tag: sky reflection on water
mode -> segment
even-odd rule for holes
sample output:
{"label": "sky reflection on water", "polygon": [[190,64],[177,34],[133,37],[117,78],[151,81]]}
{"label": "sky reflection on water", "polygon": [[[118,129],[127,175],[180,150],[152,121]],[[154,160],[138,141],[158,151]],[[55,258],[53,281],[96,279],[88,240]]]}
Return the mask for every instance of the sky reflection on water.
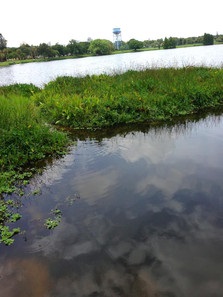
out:
{"label": "sky reflection on water", "polygon": [[[22,225],[27,230],[25,243],[22,237],[16,239],[15,245],[7,249],[1,247],[0,266],[0,292],[4,292],[3,296],[11,297],[30,296],[65,297],[74,296],[82,297],[115,296],[135,297],[146,296],[183,296],[199,297],[222,296],[223,288],[223,277],[222,272],[223,264],[223,182],[223,116],[210,116],[204,120],[163,128],[152,128],[147,132],[131,132],[102,140],[90,139],[78,142],[69,155],[62,160],[58,161],[41,176],[33,181],[33,187],[41,188],[41,194],[37,197],[30,197],[24,203]],[[63,215],[61,224],[53,231],[44,230],[43,223],[51,209],[56,207],[61,208]]]}

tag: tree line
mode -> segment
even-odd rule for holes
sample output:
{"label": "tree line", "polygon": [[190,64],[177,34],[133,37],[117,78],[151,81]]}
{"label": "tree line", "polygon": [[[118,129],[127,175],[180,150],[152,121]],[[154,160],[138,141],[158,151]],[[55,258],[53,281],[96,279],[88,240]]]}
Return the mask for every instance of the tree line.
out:
{"label": "tree line", "polygon": [[[37,46],[26,44],[22,44],[18,47],[7,47],[7,40],[0,33],[0,61],[13,60],[21,60],[42,58],[46,59],[69,56],[82,56],[91,54],[92,55],[105,55],[110,54],[115,51],[115,45],[111,41],[104,39],[89,40],[84,42],[80,42],[74,39],[70,40],[68,44],[64,45],[57,43],[53,45],[42,43]],[[126,42],[122,41],[119,50],[123,51],[126,50],[131,50],[135,51],[144,48],[161,48],[166,49],[175,48],[178,46],[184,46],[193,44],[197,44],[210,45],[216,43],[223,43],[223,35],[213,35],[206,33],[202,36],[196,37],[180,38],[176,37],[172,37],[161,39],[140,41],[136,39],[131,39]]]}

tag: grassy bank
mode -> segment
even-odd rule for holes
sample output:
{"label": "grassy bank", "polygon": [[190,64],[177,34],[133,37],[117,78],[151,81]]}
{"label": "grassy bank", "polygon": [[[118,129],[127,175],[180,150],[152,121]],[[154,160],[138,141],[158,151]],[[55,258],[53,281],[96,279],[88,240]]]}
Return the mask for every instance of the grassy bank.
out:
{"label": "grassy bank", "polygon": [[42,113],[48,120],[52,124],[67,126],[75,128],[100,128],[114,125],[165,120],[169,120],[174,117],[194,113],[206,108],[216,107],[222,104],[223,100],[223,69],[216,69],[197,67],[188,67],[179,69],[170,68],[158,69],[149,69],[141,71],[129,71],[123,74],[91,76],[87,76],[83,78],[61,77],[50,83],[40,92],[33,96],[35,102],[40,108]]}
{"label": "grassy bank", "polygon": [[22,186],[26,184],[35,171],[35,162],[43,159],[47,156],[63,153],[62,152],[68,143],[68,137],[64,134],[51,129],[43,120],[38,109],[30,97],[39,90],[35,87],[31,85],[18,85],[8,87],[0,88],[0,131],[1,135],[0,142],[0,241],[10,245],[13,241],[12,236],[20,231],[18,228],[9,227],[8,224],[10,225],[21,217],[17,212],[17,205],[15,201],[7,198],[5,194],[16,193],[17,197],[22,195]]}
{"label": "grassy bank", "polygon": [[156,69],[147,69],[140,71],[129,71],[122,74],[86,76],[82,78],[68,77],[61,77],[49,83],[42,90],[32,85],[16,85],[0,88],[0,131],[1,135],[0,142],[0,233],[4,242],[10,244],[12,241],[11,237],[19,231],[18,229],[8,229],[7,223],[16,221],[20,216],[11,210],[14,201],[8,200],[4,194],[16,191],[19,196],[22,183],[26,184],[35,166],[35,162],[43,159],[50,155],[60,154],[69,142],[67,135],[52,128],[52,124],[79,129],[94,129],[134,123],[151,123],[170,120],[176,117],[188,115],[212,108],[219,108],[223,103],[223,69],[218,69],[199,67],[187,67],[179,69],[172,68]]}

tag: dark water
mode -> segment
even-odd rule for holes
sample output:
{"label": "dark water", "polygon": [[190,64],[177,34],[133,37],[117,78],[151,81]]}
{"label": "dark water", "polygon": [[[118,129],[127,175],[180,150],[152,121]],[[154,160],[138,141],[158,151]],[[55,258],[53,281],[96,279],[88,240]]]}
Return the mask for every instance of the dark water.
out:
{"label": "dark water", "polygon": [[[204,119],[187,121],[179,124],[128,132],[123,129],[118,132],[110,131],[110,136],[99,136],[77,141],[77,144],[66,157],[48,166],[43,174],[33,180],[27,192],[26,197],[22,198],[23,206],[21,210],[23,217],[19,223],[21,228],[27,232],[17,237],[14,245],[9,247],[0,246],[0,297],[114,297],[118,296],[133,297],[165,296],[170,297],[223,297],[223,291],[223,116],[211,115]],[[50,231],[44,228],[44,221],[57,206],[62,212],[62,221],[58,227]],[[38,195],[28,195],[34,190],[41,190]]]}

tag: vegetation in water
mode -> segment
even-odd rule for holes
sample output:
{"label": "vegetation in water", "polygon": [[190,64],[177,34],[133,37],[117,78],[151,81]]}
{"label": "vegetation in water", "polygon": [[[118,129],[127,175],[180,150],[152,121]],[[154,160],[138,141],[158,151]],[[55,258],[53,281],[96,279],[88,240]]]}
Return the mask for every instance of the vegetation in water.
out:
{"label": "vegetation in water", "polygon": [[55,210],[51,210],[51,216],[52,214],[53,218],[47,218],[45,222],[45,224],[44,224],[47,229],[53,229],[58,226],[61,220],[62,214],[61,210],[60,210],[56,208]]}
{"label": "vegetation in water", "polygon": [[8,223],[13,223],[20,219],[21,217],[22,216],[18,213],[15,213],[13,210],[15,206],[15,201],[14,201],[10,199],[10,200],[3,201],[5,200],[0,200],[0,232],[1,236],[0,241],[1,242],[7,245],[11,245],[14,241],[14,239],[12,237],[20,232],[20,228],[10,228],[9,226],[5,225],[6,221]]}
{"label": "vegetation in water", "polygon": [[140,71],[129,71],[123,74],[105,75],[95,75],[83,77],[60,77],[46,85],[44,89],[33,96],[33,100],[40,108],[43,115],[53,124],[78,128],[99,128],[123,124],[160,121],[169,120],[175,117],[195,113],[203,109],[216,107],[222,105],[223,93],[223,69],[218,69],[199,67],[186,67],[178,69],[174,68],[152,69],[147,69]]}
{"label": "vegetation in water", "polygon": [[[20,231],[13,227],[13,222],[20,218],[15,200],[7,200],[7,195],[13,193],[19,196],[23,196],[23,188],[35,171],[35,162],[50,156],[64,154],[64,149],[69,143],[68,135],[52,127],[63,126],[81,129],[94,129],[134,123],[149,123],[170,120],[177,116],[182,116],[196,113],[202,110],[213,108],[219,108],[223,102],[223,68],[189,67],[182,68],[144,69],[140,71],[128,71],[124,73],[115,73],[111,75],[95,75],[83,77],[60,77],[49,83],[42,90],[33,85],[19,84],[0,88],[0,218],[0,241],[10,245],[13,241],[13,236]],[[45,225],[48,229],[52,229],[60,223],[61,213],[54,213],[54,217],[46,220]]]}
{"label": "vegetation in water", "polygon": [[27,184],[29,179],[35,171],[35,162],[43,159],[48,156],[56,154],[62,154],[69,141],[67,135],[54,129],[45,122],[42,118],[40,112],[31,98],[39,89],[32,85],[14,85],[0,88],[0,131],[1,135],[0,142],[0,241],[10,245],[13,241],[12,236],[19,232],[19,230],[11,227],[12,223],[21,216],[17,214],[17,206],[14,200],[6,201],[6,194],[10,194],[14,192],[18,196],[22,196],[23,192],[22,188]]}

